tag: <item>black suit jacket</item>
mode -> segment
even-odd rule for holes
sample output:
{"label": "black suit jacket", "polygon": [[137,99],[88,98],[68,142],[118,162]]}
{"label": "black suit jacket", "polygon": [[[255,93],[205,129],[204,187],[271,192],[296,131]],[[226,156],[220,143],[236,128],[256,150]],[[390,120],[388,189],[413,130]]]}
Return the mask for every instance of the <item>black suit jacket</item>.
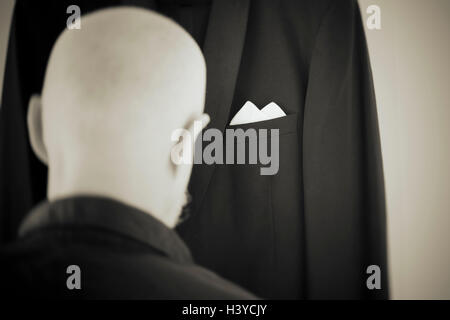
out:
{"label": "black suit jacket", "polygon": [[[341,1],[238,1],[214,1],[204,47],[208,71],[206,110],[211,116],[210,127],[224,130],[238,109],[249,99],[261,108],[273,100],[285,110],[287,117],[241,126],[245,128],[280,128],[280,168],[275,176],[262,176],[257,165],[201,165],[194,168],[191,183],[194,205],[193,215],[179,229],[198,262],[264,297],[277,298],[387,298],[387,279],[384,192],[382,166],[375,99],[367,47],[359,9],[356,1],[347,0]],[[381,267],[381,290],[368,290],[366,268],[373,264]]]}
{"label": "black suit jacket", "polygon": [[[0,250],[0,289],[10,297],[98,299],[254,299],[254,296],[211,272],[194,264],[189,250],[175,232],[169,229],[149,214],[111,199],[94,197],[75,197],[39,204],[22,223],[19,239]],[[67,282],[74,283],[69,277],[74,273],[66,268],[74,265],[80,268],[80,289],[68,289]]]}
{"label": "black suit jacket", "polygon": [[[195,165],[189,187],[194,199],[191,217],[179,227],[179,232],[190,247],[196,261],[264,297],[281,298],[388,298],[383,175],[375,99],[367,47],[357,0],[213,0],[204,42],[198,38],[207,62],[208,75],[206,109],[212,120],[209,126],[224,130],[235,113],[249,99],[261,108],[272,100],[283,108],[288,117],[259,123],[253,127],[280,128],[280,169],[276,176],[261,176],[257,165]],[[69,5],[63,1],[55,1],[47,8],[29,1],[19,1],[11,34],[0,123],[2,157],[0,163],[2,239],[11,239],[21,218],[32,205],[45,196],[45,170],[31,154],[26,136],[25,119],[26,104],[30,94],[40,90],[41,80],[52,42],[65,25],[66,15],[56,14]],[[366,268],[373,264],[381,266],[382,290],[368,290],[366,286]],[[100,2],[79,1],[84,12],[103,6],[127,1],[111,1]],[[51,16],[39,30],[32,23],[37,11]],[[189,0],[166,0],[185,8]],[[26,42],[29,38],[46,39],[41,43]],[[131,1],[145,5],[153,1]],[[25,10],[25,6],[37,6],[32,10]],[[29,52],[34,52],[33,61],[29,58]]]}

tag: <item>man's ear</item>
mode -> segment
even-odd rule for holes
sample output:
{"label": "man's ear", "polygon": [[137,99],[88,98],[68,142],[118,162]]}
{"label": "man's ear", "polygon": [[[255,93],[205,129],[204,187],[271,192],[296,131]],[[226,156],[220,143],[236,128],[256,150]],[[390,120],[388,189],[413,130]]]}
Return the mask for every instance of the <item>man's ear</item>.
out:
{"label": "man's ear", "polygon": [[[184,162],[177,165],[173,160],[175,158],[172,158],[172,167],[177,177],[177,181],[188,181],[192,166],[195,149],[195,142],[201,132],[208,124],[210,120],[209,115],[203,113],[191,121],[183,130],[189,138],[187,142],[184,137],[181,142],[176,143],[173,147],[173,154],[188,154],[190,159],[185,159],[188,163]],[[189,148],[189,151],[184,149]]]}
{"label": "man's ear", "polygon": [[[206,127],[210,120],[209,116],[206,114],[201,114],[189,123],[182,129],[177,129],[172,138],[172,141],[176,141],[181,133],[182,135],[181,141],[176,142],[171,151],[171,167],[174,179],[174,183],[172,187],[172,193],[177,196],[180,196],[186,193],[187,187],[193,166],[195,141],[202,130]],[[184,195],[181,199],[173,199],[177,201],[172,201],[170,211],[176,219],[180,214],[183,207],[186,203],[186,198]]]}
{"label": "man's ear", "polygon": [[41,97],[38,95],[34,95],[30,98],[27,116],[27,121],[29,137],[32,148],[35,154],[40,161],[47,165],[48,163],[47,151],[44,144],[43,137],[42,116],[42,112]]}
{"label": "man's ear", "polygon": [[[210,122],[210,118],[208,114],[204,113],[197,117],[188,125],[187,129],[191,134],[193,138],[194,143],[197,139],[202,130],[204,130],[209,123]],[[196,126],[200,129],[201,127],[201,130],[196,130],[197,129],[195,125],[197,123],[201,125]]]}

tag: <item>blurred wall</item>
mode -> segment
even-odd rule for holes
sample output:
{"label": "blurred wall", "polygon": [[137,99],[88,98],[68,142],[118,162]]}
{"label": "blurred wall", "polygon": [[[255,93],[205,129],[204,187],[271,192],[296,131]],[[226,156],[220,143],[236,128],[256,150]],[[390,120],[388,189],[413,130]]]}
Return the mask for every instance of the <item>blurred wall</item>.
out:
{"label": "blurred wall", "polygon": [[[385,174],[388,217],[388,234],[391,296],[395,299],[450,299],[450,59],[450,0],[359,0],[364,21],[370,16],[365,12],[369,5],[378,5],[381,10],[381,30],[366,30],[372,64],[378,106]],[[3,71],[13,0],[0,0],[0,76]],[[0,79],[0,91],[3,83],[3,76]]]}
{"label": "blurred wall", "polygon": [[381,8],[381,30],[366,30],[372,66],[377,99],[385,174],[388,217],[388,233],[391,297],[398,299],[450,299],[450,0],[360,0],[362,15],[367,18],[366,8],[373,3]]}
{"label": "blurred wall", "polygon": [[15,0],[0,0],[0,103],[1,101],[1,95],[3,87],[3,79],[6,54],[11,18],[12,13]]}

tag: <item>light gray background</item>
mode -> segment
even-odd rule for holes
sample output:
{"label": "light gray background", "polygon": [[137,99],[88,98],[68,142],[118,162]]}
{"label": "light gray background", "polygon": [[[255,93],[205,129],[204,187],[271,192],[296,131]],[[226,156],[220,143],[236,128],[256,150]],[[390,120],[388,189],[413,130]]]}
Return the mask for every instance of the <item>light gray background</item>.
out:
{"label": "light gray background", "polygon": [[[394,299],[450,299],[450,69],[450,0],[359,0],[363,17],[367,19],[366,8],[373,4],[380,6],[382,30],[366,30],[372,64],[378,106],[385,174],[388,215],[388,234],[391,293]],[[0,0],[0,74],[3,75],[5,57],[13,0]],[[0,91],[4,81],[0,77]]]}
{"label": "light gray background", "polygon": [[1,99],[1,95],[3,87],[3,79],[5,62],[6,54],[6,50],[8,41],[10,25],[12,12],[14,4],[14,0],[0,0],[0,101]]}

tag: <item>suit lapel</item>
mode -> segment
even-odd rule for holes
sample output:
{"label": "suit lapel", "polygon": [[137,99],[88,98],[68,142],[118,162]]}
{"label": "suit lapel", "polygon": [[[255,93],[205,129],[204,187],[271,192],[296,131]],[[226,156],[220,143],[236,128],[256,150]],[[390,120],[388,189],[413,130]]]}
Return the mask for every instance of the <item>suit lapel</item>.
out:
{"label": "suit lapel", "polygon": [[[211,121],[208,128],[217,128],[223,132],[226,126],[234,94],[246,34],[249,4],[250,0],[214,0],[212,4],[206,36],[203,51],[207,66],[207,86],[206,93],[205,112],[210,115]],[[210,180],[215,167],[214,165],[195,165],[193,171],[190,187],[192,193],[194,197],[194,210],[198,211],[205,195]]]}
{"label": "suit lapel", "polygon": [[249,4],[249,0],[214,0],[212,6],[203,51],[206,60],[207,68],[207,87],[205,111],[211,116],[211,122],[210,126],[222,130],[225,128],[229,112],[234,95],[234,91],[240,64],[246,31]]}

